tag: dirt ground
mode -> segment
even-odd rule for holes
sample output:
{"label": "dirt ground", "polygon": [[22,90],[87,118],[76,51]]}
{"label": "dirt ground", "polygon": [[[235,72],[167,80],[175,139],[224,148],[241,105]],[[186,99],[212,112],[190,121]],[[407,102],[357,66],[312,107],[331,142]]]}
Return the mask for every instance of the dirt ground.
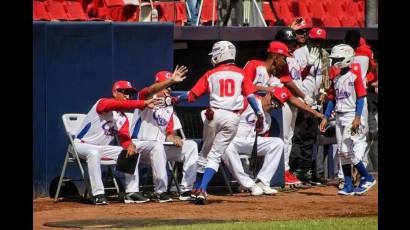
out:
{"label": "dirt ground", "polygon": [[62,201],[55,204],[51,198],[41,198],[33,200],[33,229],[65,229],[56,227],[49,227],[44,225],[64,226],[71,221],[77,221],[77,224],[67,226],[86,226],[90,228],[115,226],[119,227],[142,226],[151,226],[164,224],[189,223],[194,220],[199,222],[252,221],[291,220],[300,219],[314,219],[330,217],[348,217],[377,216],[378,212],[378,184],[363,196],[344,196],[336,195],[338,190],[333,186],[304,188],[293,192],[281,192],[274,196],[263,196],[253,197],[245,193],[237,193],[233,196],[225,195],[209,195],[209,205],[195,205],[186,201],[180,201],[176,198],[172,203],[161,203],[151,202],[143,204],[123,204],[113,200],[109,205],[99,206],[70,201]]}

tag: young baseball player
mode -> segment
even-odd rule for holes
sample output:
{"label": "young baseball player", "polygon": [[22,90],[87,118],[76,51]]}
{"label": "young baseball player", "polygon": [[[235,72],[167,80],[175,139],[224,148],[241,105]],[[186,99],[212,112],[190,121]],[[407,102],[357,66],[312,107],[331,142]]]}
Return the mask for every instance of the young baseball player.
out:
{"label": "young baseball player", "polygon": [[190,91],[183,95],[178,97],[178,101],[185,100],[192,102],[205,93],[209,93],[210,97],[210,107],[206,112],[206,118],[204,122],[203,135],[204,142],[200,154],[198,162],[197,178],[193,188],[197,193],[195,204],[206,204],[206,191],[208,184],[218,169],[221,161],[221,157],[225,150],[236,134],[239,122],[240,111],[243,107],[244,96],[245,97],[257,115],[257,123],[256,128],[259,130],[263,125],[263,113],[259,108],[254,94],[255,88],[250,80],[246,78],[243,70],[234,64],[235,60],[236,50],[235,46],[229,41],[220,41],[213,44],[211,55],[211,61],[214,66],[214,68],[206,72],[198,81]]}
{"label": "young baseball player", "polygon": [[[160,203],[172,201],[172,198],[166,193],[168,182],[166,161],[167,159],[162,142],[159,142],[152,138],[144,138],[147,140],[135,140],[135,133],[136,120],[134,119],[130,130],[134,132],[134,136],[132,138],[132,142],[137,148],[137,150],[140,154],[140,160],[146,162],[150,162],[152,168],[156,194]],[[177,67],[172,75],[172,76],[164,81],[158,82],[148,87],[141,89],[138,93],[138,98],[152,100],[153,95],[172,85],[172,84],[181,82],[186,78],[185,75],[187,71],[185,66]],[[150,201],[139,192],[139,171],[136,169],[131,182],[133,189],[131,190],[127,190],[124,200],[125,203],[142,203]],[[141,116],[140,123],[150,121],[150,117]],[[151,107],[153,110],[159,104],[159,100],[155,100],[157,105]],[[152,111],[150,110],[144,110],[148,113]],[[126,181],[131,180],[126,176]],[[146,134],[145,129],[143,134]]]}
{"label": "young baseball player", "polygon": [[[286,103],[282,106],[283,128],[284,149],[285,175],[285,184],[288,185],[297,184],[301,184],[300,180],[298,180],[294,174],[290,171],[289,162],[289,157],[292,147],[292,142],[297,114],[297,109],[293,106]],[[303,93],[301,89],[302,85],[302,77],[301,75],[302,69],[298,61],[294,56],[285,58],[288,66],[289,74],[292,79],[293,80],[284,84],[291,92],[294,95],[298,97],[303,99],[308,105],[315,105],[315,100],[308,95]],[[286,44],[291,54],[294,52],[297,44],[295,32],[290,28],[283,28],[276,33],[275,40],[282,42]]]}
{"label": "young baseball player", "polygon": [[[153,160],[156,156],[166,156],[168,160],[183,162],[183,170],[182,175],[180,200],[191,200],[191,192],[195,178],[197,168],[198,152],[198,147],[195,141],[189,140],[183,140],[178,136],[176,134],[176,130],[182,128],[180,121],[174,112],[173,106],[166,99],[170,99],[171,87],[168,87],[152,96],[158,99],[162,99],[162,103],[156,105],[154,109],[150,110],[135,110],[131,130],[133,141],[152,141],[156,142],[157,150],[152,157]],[[155,82],[158,83],[164,82],[172,77],[172,73],[167,71],[159,71],[155,77]],[[163,158],[161,158],[161,162],[152,162],[152,164],[161,164],[159,175],[166,175],[166,165],[163,165]],[[144,94],[143,89],[139,95],[139,99],[149,99],[148,95]],[[166,180],[157,185],[167,185],[166,177],[157,179],[161,180]],[[171,142],[175,145],[163,145],[163,142]]]}
{"label": "young baseball player", "polygon": [[[307,44],[295,50],[293,54],[303,70],[301,74],[303,79],[301,88],[304,93],[312,98],[317,99],[321,98],[322,102],[327,89],[330,85],[327,77],[323,78],[323,75],[328,76],[328,70],[330,66],[329,55],[327,51],[323,47],[326,37],[326,31],[320,28],[313,27],[309,30]],[[305,183],[314,185],[318,184],[314,171],[314,163],[312,155],[313,153],[313,146],[316,141],[316,137],[318,132],[318,125],[317,120],[310,114],[305,111],[298,111],[297,117],[295,125],[295,129],[289,163],[291,171],[298,171],[297,175],[299,179]]]}
{"label": "young baseball player", "polygon": [[[363,131],[365,124],[362,115],[366,91],[359,73],[351,69],[351,64],[354,59],[354,49],[350,46],[343,43],[332,48],[330,56],[332,61],[332,65],[340,69],[340,73],[333,80],[332,88],[329,92],[329,102],[326,109],[325,116],[320,125],[320,130],[324,131],[327,124],[327,119],[332,111],[336,110],[336,136],[338,144],[338,153],[341,158],[345,184],[343,189],[338,192],[338,194],[345,195],[363,194],[376,184],[376,180],[367,171],[362,161],[362,157],[364,149],[360,147],[365,140],[365,135]],[[355,188],[352,181],[351,163],[361,175],[361,180],[359,186]]]}
{"label": "young baseball player", "polygon": [[[133,144],[129,135],[129,122],[123,111],[135,109],[154,108],[154,99],[146,100],[129,100],[130,96],[138,91],[127,81],[116,81],[112,88],[112,92],[113,98],[102,98],[97,101],[88,113],[84,120],[74,141],[74,145],[80,156],[86,160],[91,184],[93,198],[92,202],[98,205],[107,203],[104,193],[104,187],[101,176],[101,158],[107,158],[116,160],[123,149],[127,149],[127,155],[131,156],[139,152],[150,151],[143,148],[146,146]],[[126,188],[127,195],[139,191],[135,183],[137,180],[137,173],[133,174],[125,174],[127,187]],[[108,144],[117,136],[120,142],[121,146],[113,146]]]}
{"label": "young baseball player", "polygon": [[223,158],[230,171],[243,187],[250,189],[251,195],[276,194],[278,191],[269,187],[271,179],[278,167],[283,150],[283,142],[280,138],[274,137],[268,137],[262,134],[269,132],[270,124],[270,117],[269,115],[272,110],[282,106],[285,102],[289,102],[299,108],[307,111],[321,119],[323,115],[314,110],[297,98],[293,96],[287,88],[283,87],[274,87],[272,91],[262,98],[257,98],[259,108],[264,110],[265,121],[263,131],[261,132],[262,136],[257,137],[257,155],[264,156],[264,162],[255,180],[252,180],[244,170],[238,153],[247,154],[251,154],[256,134],[255,129],[255,116],[252,110],[245,101],[245,107],[240,117],[240,121],[237,133],[235,137],[227,148]]}

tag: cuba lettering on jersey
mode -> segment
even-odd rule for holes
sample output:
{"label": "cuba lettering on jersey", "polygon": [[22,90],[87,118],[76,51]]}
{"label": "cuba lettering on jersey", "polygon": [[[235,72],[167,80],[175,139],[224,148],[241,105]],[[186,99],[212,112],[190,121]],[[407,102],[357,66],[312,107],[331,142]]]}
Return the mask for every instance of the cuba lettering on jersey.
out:
{"label": "cuba lettering on jersey", "polygon": [[336,102],[334,111],[339,112],[354,112],[356,108],[356,101],[358,97],[365,96],[367,93],[365,89],[361,80],[360,76],[357,75],[350,71],[345,74],[337,76],[333,81],[333,88],[330,92],[329,99],[334,98]]}
{"label": "cuba lettering on jersey", "polygon": [[190,91],[192,93],[198,98],[206,92],[208,92],[210,96],[210,106],[216,108],[228,110],[239,110],[243,108],[244,97],[255,92],[255,88],[251,81],[247,78],[245,78],[245,72],[238,67],[232,64],[223,64],[205,73],[198,81]]}
{"label": "cuba lettering on jersey", "polygon": [[134,112],[133,120],[130,131],[132,139],[146,140],[159,141],[165,141],[167,134],[171,134],[174,129],[173,124],[173,107],[171,106],[159,108],[148,109],[141,111],[136,109]]}
{"label": "cuba lettering on jersey", "polygon": [[121,112],[113,111],[101,113],[99,114],[97,111],[97,105],[101,102],[102,98],[96,102],[96,103],[91,109],[86,116],[76,137],[78,139],[85,143],[97,145],[107,145],[113,140],[115,136],[121,134],[119,133],[124,133],[124,135],[128,135],[129,122],[125,114]]}
{"label": "cuba lettering on jersey", "polygon": [[259,60],[252,60],[247,62],[244,68],[245,74],[246,72],[246,77],[248,77],[255,86],[268,86],[268,82],[270,78],[270,76],[268,73],[264,62]]}
{"label": "cuba lettering on jersey", "polygon": [[[236,136],[239,137],[255,137],[256,134],[255,129],[256,120],[257,120],[256,116],[253,110],[247,101],[246,99],[244,102],[244,109],[241,114],[240,116],[240,120]],[[265,133],[270,130],[271,118],[269,114],[265,112],[264,114],[263,112],[264,120],[264,124],[263,131],[260,133]],[[263,111],[262,105],[260,97],[257,96],[256,98],[260,111]]]}
{"label": "cuba lettering on jersey", "polygon": [[302,69],[296,58],[292,57],[287,57],[286,60],[288,65],[289,71],[290,76],[298,87],[301,88],[302,84],[301,71]]}

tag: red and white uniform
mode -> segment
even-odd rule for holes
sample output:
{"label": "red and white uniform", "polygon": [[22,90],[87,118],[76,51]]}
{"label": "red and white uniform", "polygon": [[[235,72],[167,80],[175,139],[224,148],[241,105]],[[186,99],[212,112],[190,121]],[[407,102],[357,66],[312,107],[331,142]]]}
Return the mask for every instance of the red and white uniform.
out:
{"label": "red and white uniform", "polygon": [[[175,114],[172,106],[157,106],[153,109],[149,109],[141,111],[136,109],[134,112],[133,119],[130,132],[134,143],[149,141],[153,142],[156,147],[156,152],[154,152],[150,155],[140,159],[150,162],[156,169],[155,173],[153,173],[156,182],[156,188],[159,187],[161,191],[166,188],[168,181],[166,164],[163,164],[164,158],[173,161],[184,162],[183,167],[183,177],[181,181],[181,191],[183,192],[191,190],[195,180],[196,174],[198,155],[198,147],[195,141],[189,140],[183,140],[183,144],[182,148],[170,145],[163,145],[167,136],[174,133],[174,131],[182,128],[181,124],[178,117]],[[141,100],[146,99],[147,88],[140,90],[139,97]],[[163,175],[160,177],[157,175]],[[165,185],[165,187],[160,187]]]}
{"label": "red and white uniform", "polygon": [[[284,151],[284,155],[285,171],[289,170],[289,158],[292,147],[292,140],[294,133],[295,124],[297,116],[297,108],[289,103],[285,103],[282,108],[282,119],[283,129]],[[295,83],[301,90],[302,87],[302,78],[301,73],[302,69],[297,59],[293,57],[288,57],[286,58],[288,65],[289,71],[289,75]]]}
{"label": "red and white uniform", "polygon": [[255,88],[250,80],[245,77],[245,72],[240,68],[232,64],[222,64],[210,70],[203,75],[189,92],[188,100],[192,101],[196,98],[208,92],[210,96],[210,105],[214,112],[213,120],[205,119],[203,133],[204,143],[200,155],[198,172],[203,173],[205,168],[211,168],[217,171],[220,163],[222,154],[224,153],[227,147],[234,137],[237,131],[239,120],[239,112],[243,107],[244,96],[245,97],[255,92]]}
{"label": "red and white uniform", "polygon": [[[329,92],[329,100],[335,100],[335,105],[334,110],[336,113],[336,137],[338,144],[338,151],[341,157],[342,165],[351,163],[356,164],[362,160],[367,145],[366,140],[366,134],[363,132],[359,133],[357,138],[353,141],[351,137],[350,131],[352,123],[355,117],[356,103],[357,98],[362,97],[367,95],[366,89],[364,88],[363,83],[359,74],[350,71],[345,74],[336,76],[332,82],[332,86]],[[359,129],[364,130],[365,122],[362,115],[361,120],[361,124]]]}
{"label": "red and white uniform", "polygon": [[[84,120],[74,141],[75,147],[81,158],[86,159],[88,168],[93,195],[104,194],[104,188],[101,176],[101,159],[106,158],[116,160],[121,151],[129,146],[131,139],[129,135],[129,122],[126,116],[122,111],[134,109],[144,109],[144,101],[134,100],[121,101],[113,99],[103,98],[97,101],[88,113]],[[138,188],[135,186],[136,176],[136,172],[132,175],[125,173],[127,186],[126,192],[136,192]],[[108,145],[117,135],[122,147]],[[139,152],[144,151],[144,147],[136,146]]]}
{"label": "red and white uniform", "polygon": [[244,67],[244,70],[247,76],[255,86],[268,86],[269,80],[271,77],[268,72],[267,73],[266,67],[264,62],[259,60],[250,60],[252,61],[248,61]]}
{"label": "red and white uniform", "polygon": [[[245,100],[245,108],[240,117],[240,121],[236,135],[227,148],[223,157],[224,161],[231,172],[241,185],[247,188],[251,188],[255,183],[244,170],[240,159],[239,154],[244,154],[251,155],[256,133],[255,130],[256,117],[250,105]],[[258,155],[265,156],[263,165],[258,174],[257,177],[265,186],[270,186],[270,181],[278,167],[283,150],[283,142],[280,138],[272,137],[258,137]],[[265,119],[263,132],[269,131],[270,123],[270,115],[267,113],[263,114]],[[263,110],[261,100],[257,98],[258,105],[261,111]]]}

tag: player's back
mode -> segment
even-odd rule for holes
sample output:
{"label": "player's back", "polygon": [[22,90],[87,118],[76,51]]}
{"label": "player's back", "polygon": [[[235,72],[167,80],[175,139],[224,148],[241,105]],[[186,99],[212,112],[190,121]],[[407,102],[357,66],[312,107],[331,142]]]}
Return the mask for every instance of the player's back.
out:
{"label": "player's back", "polygon": [[[232,64],[224,64],[214,68],[206,73],[210,98],[210,103],[211,107],[229,110],[239,110],[243,108],[243,101],[244,99],[242,86],[245,80],[245,75],[244,71],[240,68]],[[252,83],[249,81],[250,85]]]}

